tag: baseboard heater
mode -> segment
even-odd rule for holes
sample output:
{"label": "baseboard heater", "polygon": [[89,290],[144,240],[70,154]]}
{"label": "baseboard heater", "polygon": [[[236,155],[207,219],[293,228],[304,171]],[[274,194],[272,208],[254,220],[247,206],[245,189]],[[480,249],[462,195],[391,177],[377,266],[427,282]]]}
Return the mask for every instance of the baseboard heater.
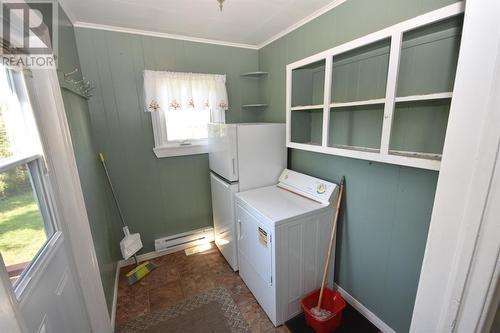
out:
{"label": "baseboard heater", "polygon": [[195,246],[209,242],[214,241],[214,233],[213,228],[203,228],[184,233],[166,237],[155,240],[155,252],[163,251],[167,251],[178,250]]}

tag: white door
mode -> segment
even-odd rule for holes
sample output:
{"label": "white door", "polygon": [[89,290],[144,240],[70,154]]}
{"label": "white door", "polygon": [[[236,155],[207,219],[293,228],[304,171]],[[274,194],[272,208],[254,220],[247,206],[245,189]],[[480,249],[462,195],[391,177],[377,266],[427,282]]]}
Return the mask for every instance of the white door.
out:
{"label": "white door", "polygon": [[234,271],[238,270],[236,232],[234,201],[234,195],[238,190],[238,184],[234,184],[228,183],[212,173],[210,174],[211,182],[212,206],[214,223],[215,243]]}
{"label": "white door", "polygon": [[231,182],[238,180],[237,155],[237,125],[218,124],[212,123],[208,125],[208,138],[209,162],[210,170],[227,180]]}
{"label": "white door", "polygon": [[72,256],[69,244],[66,240],[57,202],[52,190],[53,182],[51,171],[46,166],[23,74],[0,66],[0,253],[2,257],[0,264],[5,266],[0,271],[3,288],[10,293],[13,305],[27,332],[91,332],[90,323],[76,271],[76,266]]}

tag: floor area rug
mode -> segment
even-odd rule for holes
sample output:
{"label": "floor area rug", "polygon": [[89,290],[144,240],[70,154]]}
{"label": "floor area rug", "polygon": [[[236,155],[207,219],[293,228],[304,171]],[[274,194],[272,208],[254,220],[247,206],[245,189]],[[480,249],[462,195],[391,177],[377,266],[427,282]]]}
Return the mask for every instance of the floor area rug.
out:
{"label": "floor area rug", "polygon": [[161,333],[166,332],[173,333],[190,332],[195,333],[199,332],[222,333],[244,333],[249,332],[248,324],[243,318],[238,308],[227,289],[219,287],[207,291],[182,302],[159,311],[142,316],[128,322],[124,325],[117,328],[117,333],[130,333],[134,332],[147,333]]}

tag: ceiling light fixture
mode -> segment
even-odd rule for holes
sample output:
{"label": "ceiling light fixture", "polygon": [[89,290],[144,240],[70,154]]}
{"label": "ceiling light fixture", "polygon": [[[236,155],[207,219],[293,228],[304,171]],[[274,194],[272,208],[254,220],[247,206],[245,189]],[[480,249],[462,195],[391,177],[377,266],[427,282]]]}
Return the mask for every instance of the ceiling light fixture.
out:
{"label": "ceiling light fixture", "polygon": [[219,4],[220,11],[222,12],[223,6],[223,4],[225,0],[217,0]]}

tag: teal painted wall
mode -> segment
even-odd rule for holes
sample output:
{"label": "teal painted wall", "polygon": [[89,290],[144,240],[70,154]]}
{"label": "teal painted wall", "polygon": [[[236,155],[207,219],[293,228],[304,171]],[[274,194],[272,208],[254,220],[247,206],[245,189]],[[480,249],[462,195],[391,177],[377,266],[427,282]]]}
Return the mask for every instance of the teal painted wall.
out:
{"label": "teal painted wall", "polygon": [[[407,332],[409,329],[430,220],[438,173],[430,171],[289,149],[289,167],[295,170],[336,182],[344,175],[347,179],[345,199],[337,242],[336,282],[385,322],[398,332]],[[259,69],[271,72],[261,85],[262,98],[270,104],[268,110],[257,118],[262,121],[285,121],[285,69],[287,64],[360,37],[394,24],[452,3],[452,0],[385,0],[381,1],[361,0],[348,0],[343,4],[261,49],[259,53]],[[359,135],[358,139],[368,143],[373,141],[374,133],[365,133],[366,139]],[[341,143],[348,142],[349,138],[341,133],[339,138],[333,138]],[[312,123],[311,117],[302,116],[307,124]],[[304,141],[307,134],[299,133]]]}
{"label": "teal painted wall", "polygon": [[[91,130],[89,109],[87,100],[65,89],[61,89],[73,146],[93,240],[98,261],[101,279],[110,313],[113,301],[114,284],[116,268],[116,264],[120,257],[119,242],[121,238],[121,230],[117,214],[110,191],[105,179],[105,175],[98,159]],[[59,74],[71,72],[75,68],[80,68],[79,60],[73,27],[62,9],[59,7],[59,53],[58,64]]]}
{"label": "teal painted wall", "polygon": [[226,113],[227,122],[254,121],[259,111],[242,111],[240,105],[258,100],[259,88],[255,80],[240,78],[240,73],[258,70],[258,52],[254,50],[228,47],[169,39],[89,29],[76,28],[78,49],[84,75],[96,85],[94,96],[89,101],[93,136],[97,147],[106,154],[111,174],[127,221],[132,231],[141,233],[144,246],[142,252],[154,251],[154,239],[212,225],[212,217],[208,159],[207,154],[157,159],[153,152],[154,143],[150,114],[143,112],[143,92],[142,73],[143,69],[226,74],[230,108]]}

